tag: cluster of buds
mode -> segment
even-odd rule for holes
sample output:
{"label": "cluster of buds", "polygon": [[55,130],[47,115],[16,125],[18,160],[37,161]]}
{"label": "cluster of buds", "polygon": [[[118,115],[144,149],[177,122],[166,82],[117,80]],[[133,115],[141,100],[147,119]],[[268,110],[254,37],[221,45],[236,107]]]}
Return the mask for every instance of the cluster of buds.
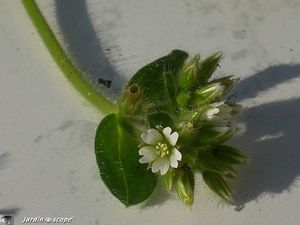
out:
{"label": "cluster of buds", "polygon": [[[206,184],[218,195],[227,201],[232,201],[232,196],[231,192],[225,180],[236,178],[237,174],[233,167],[237,164],[245,164],[248,160],[240,151],[234,148],[223,144],[237,130],[231,121],[232,116],[241,110],[241,106],[226,99],[229,92],[238,81],[232,76],[223,77],[218,79],[211,80],[211,76],[218,66],[221,58],[221,53],[216,53],[201,61],[199,55],[197,55],[185,65],[180,70],[177,77],[176,109],[174,114],[170,116],[174,121],[174,125],[172,128],[178,137],[178,142],[172,145],[158,143],[156,146],[156,155],[154,147],[151,154],[153,160],[163,155],[165,166],[160,158],[160,167],[163,172],[163,176],[164,182],[168,191],[175,190],[184,204],[189,205],[193,204],[194,192],[194,176],[195,172],[200,172]],[[172,161],[168,156],[168,145],[180,153],[180,157],[176,158],[176,166],[169,166]],[[150,153],[148,153],[148,158],[142,162],[150,162]],[[140,151],[140,153],[145,153],[145,151]]]}

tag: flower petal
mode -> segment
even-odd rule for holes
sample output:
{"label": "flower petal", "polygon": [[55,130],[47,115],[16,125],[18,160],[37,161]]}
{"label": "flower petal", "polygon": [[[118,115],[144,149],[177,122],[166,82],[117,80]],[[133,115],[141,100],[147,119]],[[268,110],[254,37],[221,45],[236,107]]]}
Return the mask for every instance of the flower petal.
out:
{"label": "flower petal", "polygon": [[215,114],[219,113],[220,110],[217,108],[211,108],[213,109],[209,109],[206,113],[206,115],[208,119],[212,119],[213,118]]}
{"label": "flower petal", "polygon": [[164,162],[163,165],[160,170],[160,174],[162,175],[166,174],[169,169],[170,165],[169,161],[167,161],[169,160],[165,158],[164,160],[163,158]]}
{"label": "flower petal", "polygon": [[173,132],[170,136],[169,141],[172,146],[176,146],[175,145],[177,142],[179,135],[177,132]]}
{"label": "flower petal", "polygon": [[150,146],[146,146],[142,147],[139,151],[139,154],[144,156],[141,158],[140,158],[139,162],[142,163],[148,163],[154,161],[157,156],[156,152],[154,147]]}
{"label": "flower petal", "polygon": [[169,136],[171,133],[172,129],[170,127],[166,127],[163,129],[163,133],[165,136]]}
{"label": "flower petal", "polygon": [[151,167],[153,173],[157,173],[159,170],[162,176],[163,175],[168,171],[170,163],[169,163],[168,159],[164,158],[159,158],[153,162],[152,167],[152,169]]}
{"label": "flower petal", "polygon": [[226,102],[224,101],[218,101],[220,102],[216,102],[209,105],[210,107],[215,108],[220,106],[224,104]]}
{"label": "flower petal", "polygon": [[179,162],[182,158],[182,154],[175,148],[174,149],[171,156],[170,157],[170,161],[171,167],[176,168],[178,167],[178,160]]}
{"label": "flower petal", "polygon": [[169,145],[175,146],[176,143],[178,139],[179,135],[177,132],[173,132],[171,135],[171,131],[172,131],[170,127],[167,127],[163,129],[163,133],[165,137],[168,141],[171,144]]}
{"label": "flower petal", "polygon": [[163,137],[162,136],[157,130],[153,129],[149,129],[147,132],[143,133],[142,133],[141,137],[144,142],[151,145],[155,145],[159,142],[163,141]]}
{"label": "flower petal", "polygon": [[139,151],[139,155],[147,155],[155,153],[156,150],[155,149],[153,146],[144,146],[140,148]]}
{"label": "flower petal", "polygon": [[151,169],[153,173],[156,173],[161,169],[163,162],[162,158],[159,158],[157,159],[153,162],[152,167]]}

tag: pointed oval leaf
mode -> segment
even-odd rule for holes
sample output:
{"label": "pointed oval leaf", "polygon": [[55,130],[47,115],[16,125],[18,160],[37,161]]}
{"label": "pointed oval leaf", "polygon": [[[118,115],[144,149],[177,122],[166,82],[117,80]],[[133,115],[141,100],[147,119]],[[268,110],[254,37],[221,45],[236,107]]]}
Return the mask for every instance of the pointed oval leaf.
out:
{"label": "pointed oval leaf", "polygon": [[173,74],[177,74],[177,73],[182,66],[188,55],[186,52],[179,50],[173,50],[170,54],[158,59],[142,68],[132,77],[128,84],[130,86],[135,84],[140,87],[143,94],[144,100],[152,102],[164,99],[166,91],[165,77],[164,76],[167,71]]}
{"label": "pointed oval leaf", "polygon": [[127,206],[137,204],[147,199],[151,194],[156,184],[156,176],[151,171],[147,170],[146,166],[139,163],[139,159],[140,157],[138,153],[139,138],[134,136],[134,132],[130,132],[127,126],[125,130],[121,121],[116,114],[110,114],[102,120],[97,130],[95,140],[95,150],[97,162],[100,170],[100,174],[102,179],[112,194],[120,200],[124,204]]}

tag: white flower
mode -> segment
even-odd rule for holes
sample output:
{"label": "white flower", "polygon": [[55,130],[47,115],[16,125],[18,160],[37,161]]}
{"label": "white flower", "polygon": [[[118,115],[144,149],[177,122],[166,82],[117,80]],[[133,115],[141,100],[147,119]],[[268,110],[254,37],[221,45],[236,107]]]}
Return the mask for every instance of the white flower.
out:
{"label": "white flower", "polygon": [[219,113],[220,110],[217,108],[213,108],[208,110],[207,109],[206,115],[208,119],[210,119],[214,118],[214,116],[218,113]]}
{"label": "white flower", "polygon": [[224,101],[219,101],[221,102],[216,102],[209,105],[209,109],[206,112],[206,116],[208,119],[212,119],[216,116],[215,115],[219,113],[220,111],[219,107],[223,105],[224,103]]}
{"label": "white flower", "polygon": [[146,145],[140,148],[139,154],[143,156],[139,161],[141,163],[149,163],[149,167],[151,167],[152,172],[156,174],[159,170],[161,175],[163,175],[168,171],[170,166],[174,168],[178,168],[178,161],[182,160],[182,155],[175,146],[177,142],[179,136],[177,132],[170,133],[173,131],[170,127],[166,127],[160,132],[155,129],[150,129],[146,132],[141,135],[142,140]]}

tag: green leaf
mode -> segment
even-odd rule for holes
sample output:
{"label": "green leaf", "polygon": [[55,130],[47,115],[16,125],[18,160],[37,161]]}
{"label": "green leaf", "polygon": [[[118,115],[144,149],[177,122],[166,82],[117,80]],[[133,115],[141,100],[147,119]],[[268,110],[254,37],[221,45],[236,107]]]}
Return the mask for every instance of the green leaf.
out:
{"label": "green leaf", "polygon": [[176,75],[178,71],[182,66],[188,55],[186,52],[179,50],[174,50],[169,54],[159,59],[158,59],[142,68],[136,73],[128,83],[128,87],[134,84],[138,85],[142,92],[143,97],[146,102],[154,102],[160,100],[164,100],[166,92],[165,79],[164,74],[169,72]]}
{"label": "green leaf", "polygon": [[139,163],[139,156],[138,151],[139,139],[133,135],[136,132],[130,132],[130,128],[127,123],[125,130],[123,124],[117,114],[110,114],[102,120],[97,130],[95,140],[95,150],[97,162],[100,170],[100,174],[102,179],[112,194],[120,200],[125,206],[130,206],[141,202],[147,199],[151,194],[156,184],[156,176],[151,171],[147,170],[146,166]]}
{"label": "green leaf", "polygon": [[172,102],[173,106],[177,105],[176,104],[176,94],[177,90],[176,90],[177,88],[175,84],[175,82],[174,75],[172,73],[168,72],[164,74],[165,81],[165,85],[167,89],[167,93],[171,102]]}
{"label": "green leaf", "polygon": [[171,118],[167,113],[160,112],[156,113],[148,114],[147,116],[149,123],[149,124],[151,128],[155,128],[157,125],[161,125],[163,127],[173,127],[173,122]]}

